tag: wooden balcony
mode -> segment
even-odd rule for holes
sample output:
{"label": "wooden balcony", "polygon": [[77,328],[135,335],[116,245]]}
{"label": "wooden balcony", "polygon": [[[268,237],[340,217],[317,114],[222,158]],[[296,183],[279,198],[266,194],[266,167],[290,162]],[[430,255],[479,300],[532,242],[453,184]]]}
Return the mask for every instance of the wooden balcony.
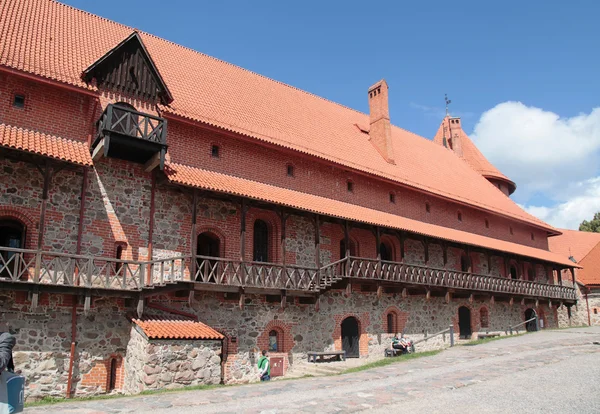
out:
{"label": "wooden balcony", "polygon": [[167,123],[165,119],[141,112],[116,104],[109,104],[97,122],[97,133],[92,146],[92,157],[96,162],[101,156],[118,158],[145,164],[148,171],[158,166],[162,170],[164,166],[164,160],[167,148]]}
{"label": "wooden balcony", "polygon": [[242,290],[269,293],[287,292],[293,294],[316,295],[346,281],[372,282],[390,287],[445,291],[493,295],[499,297],[514,297],[573,302],[577,299],[575,289],[571,287],[513,279],[403,263],[356,257],[348,257],[320,268],[257,262],[251,262],[203,256],[184,256],[148,261],[120,260],[115,259],[0,247],[0,288],[4,283],[70,287],[108,291],[143,291],[176,284],[181,285],[181,289],[192,288],[201,290],[232,291]]}

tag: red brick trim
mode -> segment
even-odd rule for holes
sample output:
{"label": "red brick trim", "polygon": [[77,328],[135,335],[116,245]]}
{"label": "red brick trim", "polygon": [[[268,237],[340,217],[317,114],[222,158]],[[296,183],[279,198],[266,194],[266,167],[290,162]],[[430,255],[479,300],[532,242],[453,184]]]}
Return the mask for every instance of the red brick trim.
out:
{"label": "red brick trim", "polygon": [[358,324],[360,338],[359,339],[359,356],[368,356],[368,348],[369,338],[366,329],[370,324],[370,316],[369,312],[365,312],[360,315],[355,313],[346,313],[334,315],[335,326],[332,337],[334,341],[335,350],[342,350],[342,340],[341,325],[344,320],[349,317],[353,317],[357,320]]}
{"label": "red brick trim", "polygon": [[387,315],[391,313],[394,317],[394,324],[393,333],[398,334],[402,333],[404,329],[409,316],[409,312],[400,311],[397,307],[392,305],[385,309],[385,310],[382,314],[382,332],[388,334]]}
{"label": "red brick trim", "polygon": [[262,332],[257,338],[257,344],[259,351],[266,350],[268,351],[269,345],[269,333],[274,330],[278,333],[278,348],[277,353],[286,353],[291,351],[295,345],[291,331],[292,325],[278,320],[271,320],[265,327]]}
{"label": "red brick trim", "polygon": [[279,262],[281,256],[280,247],[280,222],[279,218],[275,212],[262,210],[255,208],[251,208],[247,214],[246,234],[248,238],[246,245],[247,246],[246,253],[247,259],[251,261],[253,260],[254,245],[254,223],[258,220],[264,221],[267,225],[269,233],[269,255],[268,262],[275,263]]}
{"label": "red brick trim", "polygon": [[25,229],[25,244],[24,248],[29,249],[35,249],[38,237],[38,221],[34,219],[26,212],[12,207],[4,206],[0,206],[0,220],[12,219],[21,223]]}
{"label": "red brick trim", "polygon": [[225,248],[226,244],[226,237],[224,233],[219,229],[213,226],[202,226],[197,228],[196,229],[196,233],[195,238],[196,236],[196,240],[200,234],[205,233],[209,233],[213,235],[219,239],[219,257],[224,258],[226,250]]}

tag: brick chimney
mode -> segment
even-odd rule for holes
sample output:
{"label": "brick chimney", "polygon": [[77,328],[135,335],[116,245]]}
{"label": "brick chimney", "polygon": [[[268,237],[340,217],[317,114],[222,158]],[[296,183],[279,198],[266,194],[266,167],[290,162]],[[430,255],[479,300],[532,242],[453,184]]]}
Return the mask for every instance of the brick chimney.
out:
{"label": "brick chimney", "polygon": [[394,164],[394,156],[391,135],[391,127],[388,102],[388,86],[385,80],[381,80],[369,88],[368,93],[369,98],[370,122],[369,139],[385,160],[389,163]]}
{"label": "brick chimney", "polygon": [[461,119],[458,117],[448,117],[448,123],[449,127],[448,136],[448,146],[458,155],[462,157],[463,153],[461,137],[463,133],[461,123]]}

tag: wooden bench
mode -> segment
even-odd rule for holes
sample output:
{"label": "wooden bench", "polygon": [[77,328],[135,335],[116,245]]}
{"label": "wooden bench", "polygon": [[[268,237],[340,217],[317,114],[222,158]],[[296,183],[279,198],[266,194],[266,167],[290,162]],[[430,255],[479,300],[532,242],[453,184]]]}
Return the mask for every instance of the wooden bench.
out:
{"label": "wooden bench", "polygon": [[335,356],[337,360],[341,361],[345,361],[346,359],[346,351],[327,351],[325,352],[308,352],[308,362],[311,362],[311,358],[313,363],[317,363],[317,356],[322,362],[323,358],[323,357],[330,356]]}
{"label": "wooden bench", "polygon": [[495,333],[491,334],[477,334],[477,339],[494,338],[501,335],[498,333]]}

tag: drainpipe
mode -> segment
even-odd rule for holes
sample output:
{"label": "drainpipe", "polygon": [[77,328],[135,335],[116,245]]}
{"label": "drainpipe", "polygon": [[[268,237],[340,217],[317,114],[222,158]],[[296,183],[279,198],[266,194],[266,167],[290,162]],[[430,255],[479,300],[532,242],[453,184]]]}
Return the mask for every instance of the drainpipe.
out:
{"label": "drainpipe", "polygon": [[[71,318],[71,345],[70,352],[68,376],[66,394],[66,398],[72,398],[72,381],[74,361],[76,345],[77,317],[77,295],[73,295]],[[76,254],[81,255],[81,247],[83,228],[83,224],[85,209],[85,200],[87,189],[89,167],[84,167],[83,174],[83,179],[80,200],[80,206],[78,230],[77,237]],[[75,279],[76,285],[80,284],[77,277]],[[73,276],[78,276],[78,268],[77,273]]]}
{"label": "drainpipe", "polygon": [[[148,260],[152,262],[153,254],[153,235],[154,225],[155,203],[156,177],[155,169],[152,171],[151,186],[151,190],[150,213],[149,223],[148,246]],[[146,285],[150,286],[152,282],[152,264],[148,265],[146,280]]]}
{"label": "drainpipe", "polygon": [[589,305],[588,299],[588,295],[590,291],[590,287],[586,287],[585,297],[586,299],[586,303],[588,318],[588,326],[591,326],[591,319]]}

